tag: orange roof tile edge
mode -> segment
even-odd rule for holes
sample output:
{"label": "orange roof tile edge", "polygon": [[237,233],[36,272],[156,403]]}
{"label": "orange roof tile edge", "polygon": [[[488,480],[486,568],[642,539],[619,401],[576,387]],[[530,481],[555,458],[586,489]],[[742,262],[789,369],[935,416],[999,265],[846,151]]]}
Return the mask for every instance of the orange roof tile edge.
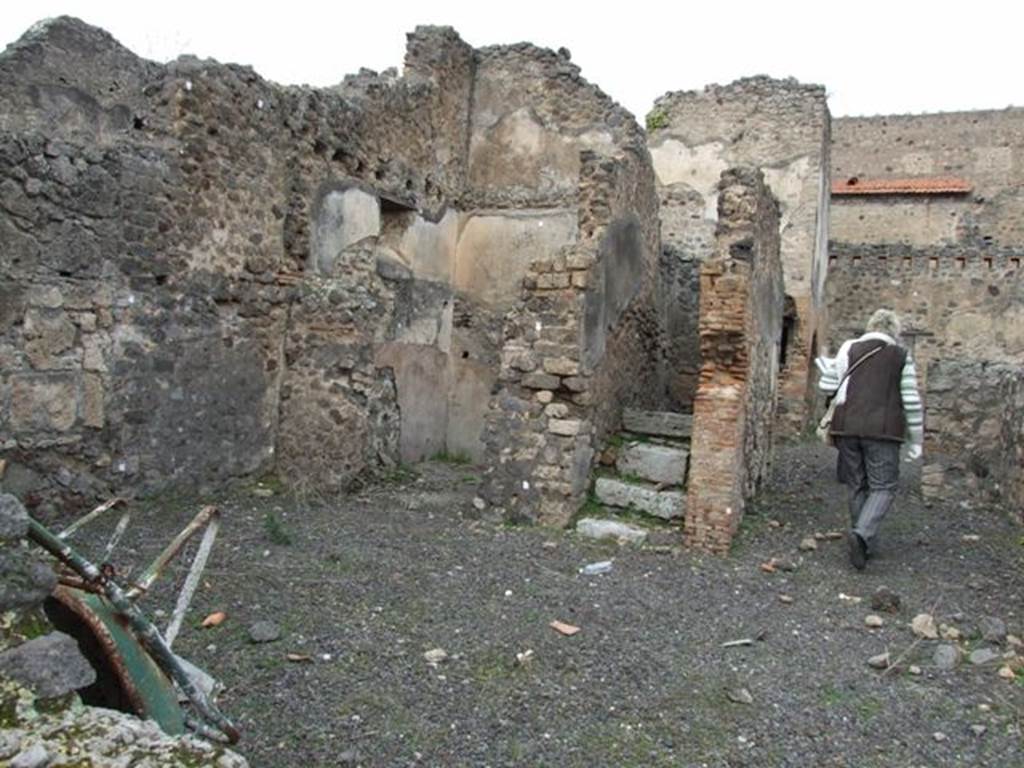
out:
{"label": "orange roof tile edge", "polygon": [[966,179],[951,177],[938,178],[872,179],[861,179],[853,177],[848,179],[833,182],[831,187],[832,195],[864,195],[935,194],[958,194],[972,192],[972,186]]}

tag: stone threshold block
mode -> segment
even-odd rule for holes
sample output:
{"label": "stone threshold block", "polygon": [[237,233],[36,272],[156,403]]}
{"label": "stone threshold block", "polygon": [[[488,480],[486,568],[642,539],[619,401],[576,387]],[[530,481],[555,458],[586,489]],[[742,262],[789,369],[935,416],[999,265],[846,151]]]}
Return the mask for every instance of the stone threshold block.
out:
{"label": "stone threshold block", "polygon": [[672,412],[648,411],[626,408],[623,414],[623,428],[627,431],[643,435],[666,437],[680,439],[689,439],[691,435],[693,418],[691,414],[687,414]]}
{"label": "stone threshold block", "polygon": [[579,519],[576,528],[577,533],[587,538],[598,540],[611,539],[620,543],[641,544],[645,542],[648,536],[648,531],[639,526],[613,519],[588,518]]}
{"label": "stone threshold block", "polygon": [[663,519],[670,520],[682,518],[685,514],[686,495],[682,490],[658,490],[653,486],[642,485],[608,477],[600,477],[595,484],[595,493],[599,501],[604,505],[626,509],[631,509]]}
{"label": "stone threshold block", "polygon": [[620,474],[634,476],[650,482],[666,486],[682,486],[685,480],[689,457],[689,452],[686,448],[651,443],[635,442],[626,445],[620,452],[616,461],[616,468]]}

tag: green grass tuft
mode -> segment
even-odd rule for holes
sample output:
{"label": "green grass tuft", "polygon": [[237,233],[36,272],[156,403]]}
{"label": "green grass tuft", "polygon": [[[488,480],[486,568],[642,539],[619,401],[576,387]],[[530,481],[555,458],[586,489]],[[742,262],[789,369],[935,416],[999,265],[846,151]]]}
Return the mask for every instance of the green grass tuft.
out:
{"label": "green grass tuft", "polygon": [[263,522],[264,532],[268,540],[272,543],[278,545],[287,546],[291,545],[293,541],[291,536],[282,522],[275,513],[271,511],[266,513]]}

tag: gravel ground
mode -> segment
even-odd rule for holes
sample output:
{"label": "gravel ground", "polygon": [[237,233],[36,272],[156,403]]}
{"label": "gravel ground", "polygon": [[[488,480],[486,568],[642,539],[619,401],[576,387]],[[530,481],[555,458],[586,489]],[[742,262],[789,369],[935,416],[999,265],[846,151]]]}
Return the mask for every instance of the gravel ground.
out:
{"label": "gravel ground", "polygon": [[[833,452],[815,444],[780,448],[774,482],[745,520],[734,554],[724,560],[680,550],[673,530],[656,531],[652,548],[620,548],[583,541],[568,532],[504,526],[479,519],[471,503],[481,469],[432,462],[343,498],[313,501],[282,494],[264,498],[248,488],[220,501],[225,519],[206,577],[176,650],[216,675],[227,687],[219,702],[244,730],[239,748],[255,768],[298,766],[907,766],[1023,766],[1024,674],[1012,682],[998,677],[999,663],[941,671],[932,660],[938,640],[915,641],[909,622],[922,611],[963,632],[966,651],[980,648],[979,621],[998,616],[1019,636],[1024,628],[1024,531],[990,508],[928,507],[904,489],[884,529],[884,549],[862,574],[848,566],[844,542],[823,539],[812,552],[798,549],[804,537],[841,529],[845,516],[844,494],[833,478]],[[168,500],[137,506],[121,558],[142,562],[181,527],[197,506]],[[901,596],[902,607],[875,630],[865,625],[873,592],[883,584]],[[282,639],[255,645],[248,628],[261,619],[280,625]],[[866,660],[887,650],[899,664],[885,673],[868,667]],[[581,565],[613,558],[612,572],[590,577],[578,574]],[[198,627],[204,614],[223,609],[228,618],[213,630]],[[581,632],[565,637],[548,626],[553,619],[577,625]],[[440,647],[448,658],[432,666],[423,654]],[[165,595],[154,594],[144,605],[171,607]],[[763,571],[771,557],[790,570]],[[750,646],[723,647],[724,642],[752,638]],[[310,661],[288,661],[288,653],[309,656]]]}

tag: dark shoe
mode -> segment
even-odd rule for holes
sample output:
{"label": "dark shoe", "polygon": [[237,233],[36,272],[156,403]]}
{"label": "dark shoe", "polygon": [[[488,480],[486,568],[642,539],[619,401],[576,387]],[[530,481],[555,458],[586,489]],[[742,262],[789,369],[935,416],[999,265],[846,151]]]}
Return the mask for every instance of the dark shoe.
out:
{"label": "dark shoe", "polygon": [[848,550],[850,562],[856,570],[864,570],[867,559],[867,550],[866,545],[861,536],[851,529],[847,535]]}

